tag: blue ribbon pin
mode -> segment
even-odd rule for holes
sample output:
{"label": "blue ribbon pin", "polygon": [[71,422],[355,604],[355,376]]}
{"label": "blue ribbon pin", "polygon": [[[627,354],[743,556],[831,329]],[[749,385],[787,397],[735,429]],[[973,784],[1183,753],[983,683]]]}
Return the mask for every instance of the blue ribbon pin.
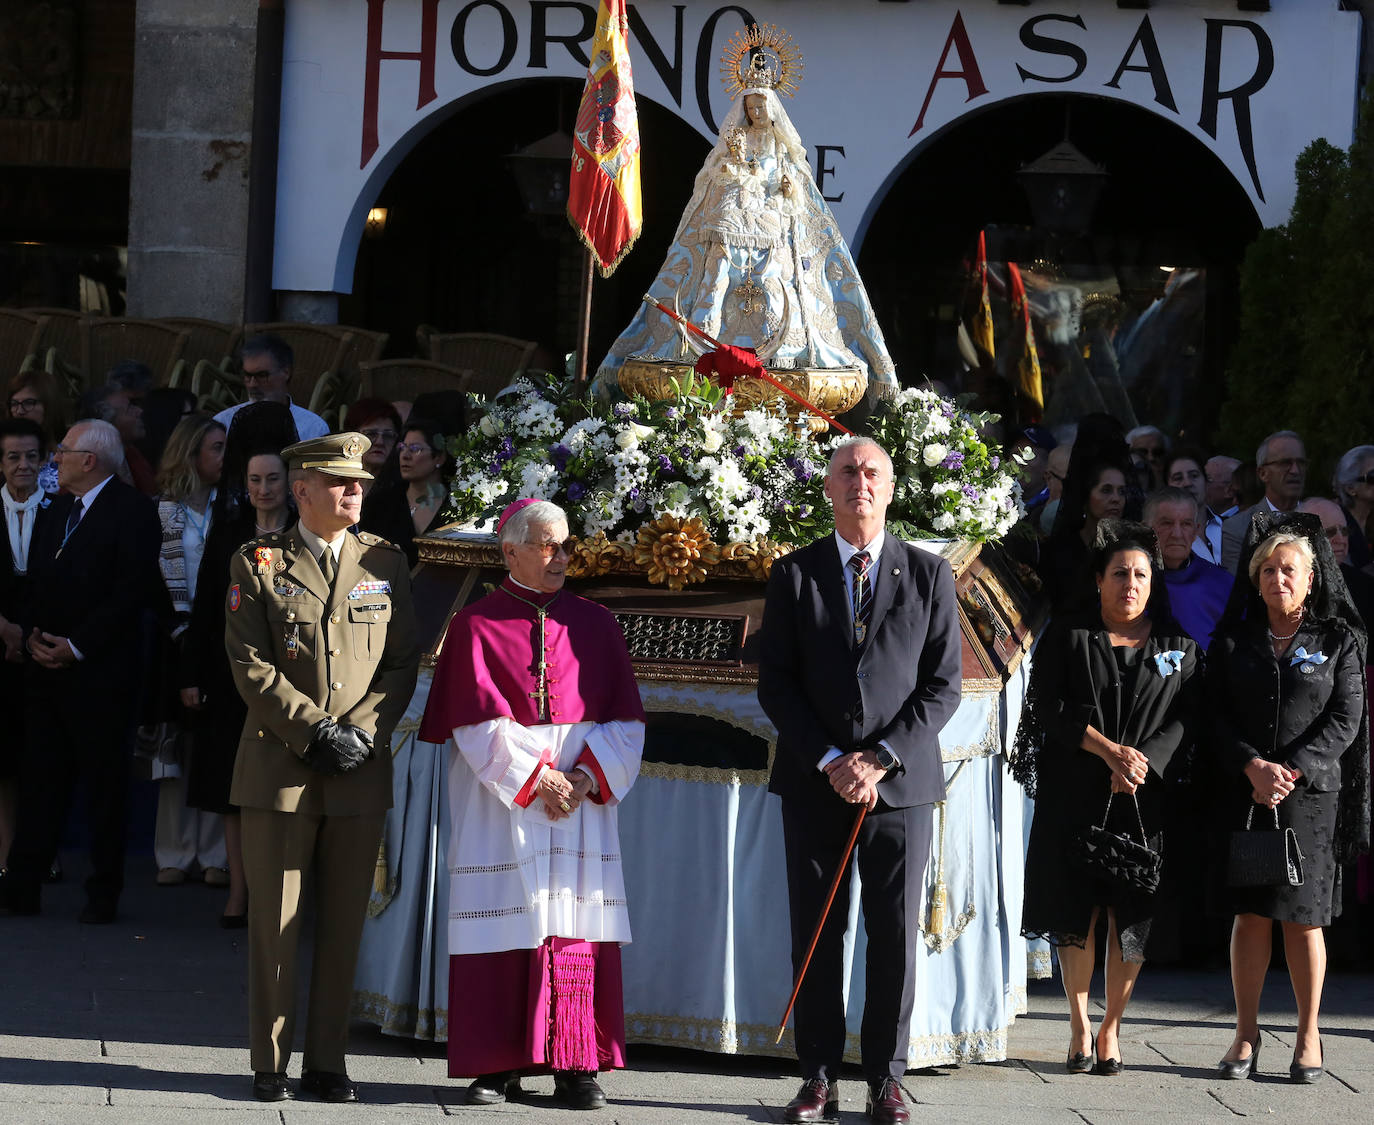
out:
{"label": "blue ribbon pin", "polygon": [[1291,660],[1290,666],[1302,666],[1302,671],[1310,672],[1317,666],[1326,662],[1328,658],[1319,651],[1309,654],[1303,646],[1299,646]]}
{"label": "blue ribbon pin", "polygon": [[1169,650],[1157,653],[1154,658],[1158,672],[1162,678],[1166,678],[1175,672],[1180,670],[1184,652],[1177,650]]}

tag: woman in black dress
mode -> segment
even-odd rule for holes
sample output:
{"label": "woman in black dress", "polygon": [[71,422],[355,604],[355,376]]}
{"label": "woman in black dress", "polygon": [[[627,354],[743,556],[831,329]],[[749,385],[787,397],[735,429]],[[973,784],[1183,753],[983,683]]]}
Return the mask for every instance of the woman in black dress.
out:
{"label": "woman in black dress", "polygon": [[[1037,646],[1027,704],[1018,731],[1013,773],[1036,800],[1026,862],[1022,933],[1045,938],[1056,946],[1069,1007],[1071,1037],[1065,1066],[1071,1073],[1121,1073],[1120,1024],[1145,955],[1156,896],[1078,867],[1080,834],[1106,819],[1106,827],[1160,850],[1165,811],[1164,772],[1189,733],[1200,678],[1199,651],[1170,615],[1155,536],[1145,526],[1105,519],[1100,526],[1093,557],[1100,609],[1077,615],[1058,615]],[[1088,1011],[1088,992],[1094,968],[1094,929],[1104,911],[1107,920],[1106,1009],[1094,1044]]]}
{"label": "woman in black dress", "polygon": [[[1214,851],[1224,860],[1229,832],[1244,828],[1248,809],[1263,821],[1276,811],[1279,825],[1294,829],[1305,866],[1301,886],[1218,889],[1222,905],[1235,916],[1231,942],[1231,970],[1237,1016],[1234,1040],[1216,1070],[1223,1079],[1255,1075],[1260,1044],[1259,999],[1270,961],[1273,919],[1281,923],[1287,963],[1297,1003],[1298,1029],[1289,1078],[1298,1083],[1315,1082],[1323,1073],[1323,1054],[1317,1023],[1325,972],[1324,927],[1339,913],[1341,866],[1369,847],[1369,772],[1365,669],[1366,636],[1316,515],[1262,512],[1254,516],[1242,550],[1236,586],[1209,651],[1208,694],[1213,704],[1214,737],[1208,741],[1216,786],[1216,822],[1223,835]],[[1225,863],[1219,863],[1218,883],[1224,883]]]}

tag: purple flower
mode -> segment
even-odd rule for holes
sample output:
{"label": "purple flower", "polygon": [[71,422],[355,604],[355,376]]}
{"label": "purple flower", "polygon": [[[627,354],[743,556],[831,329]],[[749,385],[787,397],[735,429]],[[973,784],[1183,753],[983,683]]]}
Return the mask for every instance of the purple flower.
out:
{"label": "purple flower", "polygon": [[763,493],[761,487],[756,485],[751,487],[750,492],[751,498],[756,500],[762,497]]}
{"label": "purple flower", "polygon": [[999,469],[1000,465],[1000,457],[993,455],[990,461],[990,468],[995,471]]}
{"label": "purple flower", "polygon": [[949,452],[940,464],[941,469],[954,470],[962,467],[965,459],[964,454],[956,450]]}
{"label": "purple flower", "polygon": [[613,405],[613,413],[616,418],[625,419],[633,416],[636,412],[636,406],[632,403],[620,402]]}
{"label": "purple flower", "polygon": [[516,451],[514,441],[509,437],[504,437],[501,442],[496,455],[495,461],[498,466],[510,460],[514,457]]}
{"label": "purple flower", "polygon": [[646,505],[641,496],[641,490],[636,486],[631,489],[627,495],[633,509],[637,512],[643,511]]}
{"label": "purple flower", "polygon": [[572,452],[570,448],[562,443],[550,447],[550,451],[555,466],[560,473],[565,469],[572,456]]}
{"label": "purple flower", "polygon": [[679,410],[674,406],[669,406],[665,409],[664,414],[665,418],[669,420],[677,420],[679,416]]}
{"label": "purple flower", "polygon": [[671,458],[666,454],[662,453],[658,455],[658,460],[661,471],[666,473],[673,471],[673,464]]}
{"label": "purple flower", "polygon": [[747,455],[748,451],[746,446],[742,444],[735,446],[733,453],[739,459],[744,459]]}
{"label": "purple flower", "polygon": [[491,461],[488,466],[489,471],[493,474],[499,473],[500,469],[500,461]]}
{"label": "purple flower", "polygon": [[954,406],[947,402],[941,404],[941,411],[945,418],[950,419],[954,419],[956,412]]}
{"label": "purple flower", "polygon": [[586,491],[585,486],[579,482],[573,481],[567,487],[567,497],[569,501],[574,503],[582,499]]}
{"label": "purple flower", "polygon": [[799,518],[805,519],[811,514],[812,510],[810,505],[803,504],[798,509],[797,513]]}
{"label": "purple flower", "polygon": [[971,485],[964,485],[961,490],[965,497],[972,502],[978,501],[980,494],[977,488]]}

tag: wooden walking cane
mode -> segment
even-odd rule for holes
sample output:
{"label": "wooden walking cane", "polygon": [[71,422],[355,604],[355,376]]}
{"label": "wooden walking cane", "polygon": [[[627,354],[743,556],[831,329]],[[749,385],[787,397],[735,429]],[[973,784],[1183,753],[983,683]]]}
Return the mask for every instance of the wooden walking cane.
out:
{"label": "wooden walking cane", "polygon": [[[823,419],[832,427],[847,435],[853,436],[853,431],[846,427],[772,376],[760,366],[760,372],[756,377],[761,378],[781,391],[806,409]],[[720,349],[724,346],[716,339],[646,293],[642,298],[643,302],[657,309],[716,349]]]}
{"label": "wooden walking cane", "polygon": [[826,901],[819,917],[785,1011],[781,1019],[775,1045],[779,1044],[785,1031],[787,1021],[791,1014],[838,888],[841,879],[848,866],[859,831],[868,810],[868,805],[864,804],[860,809],[852,829],[841,860],[836,869]]}

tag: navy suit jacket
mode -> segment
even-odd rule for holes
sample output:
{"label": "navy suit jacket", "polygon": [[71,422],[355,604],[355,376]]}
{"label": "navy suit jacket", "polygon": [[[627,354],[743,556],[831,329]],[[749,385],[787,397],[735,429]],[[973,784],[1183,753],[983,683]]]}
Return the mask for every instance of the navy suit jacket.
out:
{"label": "navy suit jacket", "polygon": [[868,640],[856,648],[839,549],[831,535],[774,562],[767,591],[760,643],[759,701],[779,732],[769,789],[787,799],[817,802],[838,800],[817,764],[831,746],[844,752],[874,748],[884,740],[903,763],[879,783],[879,794],[889,807],[906,807],[938,801],[946,795],[938,735],[960,701],[962,655],[953,574],[944,559],[887,535],[878,562]]}
{"label": "navy suit jacket", "polygon": [[[55,497],[41,529],[36,526],[29,557],[29,589],[19,615],[26,638],[33,627],[68,638],[85,658],[60,676],[75,676],[103,695],[124,692],[144,674],[146,613],[159,607],[166,594],[158,567],[162,531],[154,503],[115,477],[104,486],[64,546],[65,525],[75,498],[67,494]],[[45,683],[55,674],[31,664],[29,669]]]}

